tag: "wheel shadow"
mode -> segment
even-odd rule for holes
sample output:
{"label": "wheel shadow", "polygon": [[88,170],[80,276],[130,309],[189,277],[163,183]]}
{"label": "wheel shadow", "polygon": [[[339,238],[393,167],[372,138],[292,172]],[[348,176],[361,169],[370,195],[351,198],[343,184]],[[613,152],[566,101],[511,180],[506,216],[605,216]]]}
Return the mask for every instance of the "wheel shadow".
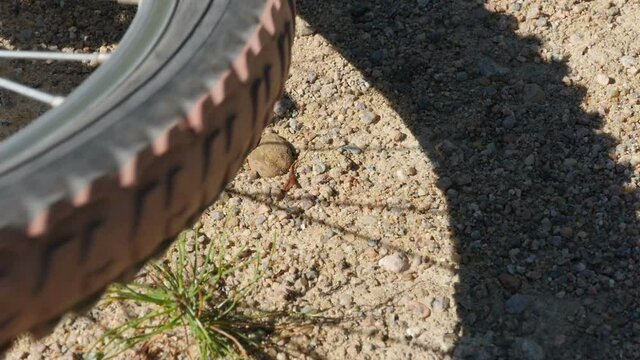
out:
{"label": "wheel shadow", "polygon": [[[79,51],[87,53],[101,51],[101,47],[116,44],[124,34],[135,13],[135,9],[130,6],[117,5],[112,1],[75,0],[59,1],[6,0],[0,2],[0,49],[50,51]],[[0,59],[0,76],[34,88],[54,94],[65,95],[69,93],[90,75],[96,66],[78,62],[61,62]],[[46,105],[2,89],[0,89],[0,140],[12,134],[49,109]]]}
{"label": "wheel shadow", "polygon": [[452,357],[461,359],[526,358],[579,358],[583,359],[630,358],[640,357],[640,293],[636,265],[640,259],[636,211],[639,197],[630,165],[616,161],[614,155],[618,141],[602,131],[603,119],[596,114],[586,113],[580,108],[587,89],[571,84],[569,69],[559,56],[548,60],[539,53],[540,39],[519,37],[515,32],[516,18],[489,11],[474,1],[457,0],[393,1],[326,0],[322,1],[298,0],[298,12],[314,31],[326,38],[392,103],[435,166],[448,203],[450,224],[460,258],[456,300],[460,325]]}
{"label": "wheel shadow", "polygon": [[26,50],[34,48],[49,49],[54,46],[60,49],[71,47],[75,49],[92,48],[98,48],[103,45],[117,43],[128,27],[135,13],[135,8],[130,6],[116,4],[115,2],[85,0],[59,1],[6,0],[0,4],[0,16],[3,25],[0,29],[0,37],[7,43],[20,49]]}

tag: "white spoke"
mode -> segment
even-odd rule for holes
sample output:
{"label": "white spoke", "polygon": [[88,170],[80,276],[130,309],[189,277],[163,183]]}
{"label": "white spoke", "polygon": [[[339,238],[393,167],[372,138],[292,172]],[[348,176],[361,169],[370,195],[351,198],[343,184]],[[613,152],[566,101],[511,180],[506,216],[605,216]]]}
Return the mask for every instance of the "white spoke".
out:
{"label": "white spoke", "polygon": [[21,84],[12,81],[4,78],[0,78],[0,87],[8,90],[36,100],[47,104],[53,107],[55,107],[63,103],[65,98],[61,96],[57,96],[46,93]]}
{"label": "white spoke", "polygon": [[100,63],[105,62],[110,56],[110,54],[94,53],[87,54],[77,53],[50,52],[38,51],[22,51],[0,50],[0,58],[11,59],[49,60],[64,61],[94,61]]}
{"label": "white spoke", "polygon": [[[39,60],[52,61],[76,61],[102,63],[108,60],[112,54],[104,53],[68,53],[57,51],[36,51],[6,50],[0,50],[0,60],[5,59]],[[64,102],[65,97],[50,94],[16,82],[0,77],[0,89],[5,89],[30,98],[47,104],[53,107],[58,106]],[[108,1],[117,2],[123,4],[140,5],[143,0],[96,0],[99,1]],[[18,0],[14,0],[13,3],[16,13],[20,8],[20,4]],[[60,6],[64,6],[65,0],[59,0]]]}

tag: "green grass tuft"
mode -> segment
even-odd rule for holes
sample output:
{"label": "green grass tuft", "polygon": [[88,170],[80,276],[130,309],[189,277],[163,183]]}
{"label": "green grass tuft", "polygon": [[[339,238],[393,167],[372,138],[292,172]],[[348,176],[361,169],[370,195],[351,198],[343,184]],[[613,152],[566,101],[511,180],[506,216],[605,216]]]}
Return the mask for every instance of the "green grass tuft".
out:
{"label": "green grass tuft", "polygon": [[[260,279],[266,269],[261,264],[263,260],[259,253],[243,260],[239,255],[247,253],[243,250],[230,261],[224,261],[224,243],[215,245],[212,241],[206,247],[203,260],[198,261],[198,256],[187,252],[186,232],[182,232],[172,250],[178,253],[172,261],[151,264],[147,276],[151,280],[145,283],[137,282],[127,285],[115,284],[107,291],[107,301],[130,301],[140,304],[146,304],[150,310],[144,315],[138,318],[128,320],[123,324],[106,332],[92,348],[88,359],[100,360],[113,358],[129,350],[133,350],[145,345],[155,337],[173,330],[182,328],[187,330],[190,336],[197,344],[202,359],[223,358],[247,358],[251,350],[259,347],[257,333],[264,333],[270,327],[261,316],[256,317],[243,314],[239,307],[249,292]],[[247,285],[228,290],[225,280],[232,274],[245,270],[252,264],[255,268],[253,278]]]}

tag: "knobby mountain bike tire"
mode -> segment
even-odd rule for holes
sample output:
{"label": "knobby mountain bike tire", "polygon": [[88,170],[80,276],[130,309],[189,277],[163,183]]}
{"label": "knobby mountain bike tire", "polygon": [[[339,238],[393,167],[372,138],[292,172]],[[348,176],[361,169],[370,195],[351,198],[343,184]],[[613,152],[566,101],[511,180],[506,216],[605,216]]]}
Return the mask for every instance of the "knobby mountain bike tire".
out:
{"label": "knobby mountain bike tire", "polygon": [[63,136],[48,136],[33,141],[33,149],[26,154],[18,154],[0,167],[0,299],[0,344],[6,345],[19,334],[29,331],[42,336],[64,314],[99,296],[108,284],[138,268],[199,215],[220,193],[237,172],[249,151],[258,144],[263,128],[270,122],[273,105],[281,95],[288,72],[294,29],[294,0],[176,0],[167,28],[148,55],[118,88],[96,106],[83,110],[81,120],[67,119]]}

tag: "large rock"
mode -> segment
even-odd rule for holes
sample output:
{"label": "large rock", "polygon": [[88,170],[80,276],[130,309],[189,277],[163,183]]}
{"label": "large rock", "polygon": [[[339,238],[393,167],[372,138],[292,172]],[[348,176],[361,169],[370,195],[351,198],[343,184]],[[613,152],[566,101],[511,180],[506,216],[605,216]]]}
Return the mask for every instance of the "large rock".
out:
{"label": "large rock", "polygon": [[248,161],[250,168],[258,173],[262,177],[266,178],[285,175],[294,161],[294,156],[293,147],[288,141],[274,133],[264,133],[259,144],[251,153],[248,157]]}

